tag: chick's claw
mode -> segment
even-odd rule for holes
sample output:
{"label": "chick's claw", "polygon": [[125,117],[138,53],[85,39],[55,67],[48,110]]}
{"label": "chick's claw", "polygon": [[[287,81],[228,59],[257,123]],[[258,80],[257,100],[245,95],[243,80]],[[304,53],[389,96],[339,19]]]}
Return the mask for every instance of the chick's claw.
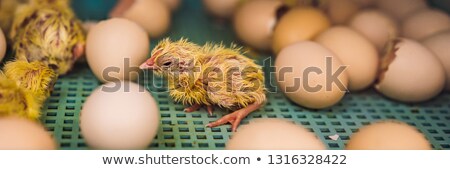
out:
{"label": "chick's claw", "polygon": [[201,106],[202,105],[196,104],[194,105],[193,105],[184,109],[184,112],[189,113],[191,113],[199,110]]}
{"label": "chick's claw", "polygon": [[212,116],[214,111],[214,107],[210,105],[207,105],[206,108],[209,115]]}
{"label": "chick's claw", "polygon": [[232,125],[232,131],[235,132],[240,124],[240,123],[247,115],[256,110],[260,108],[262,104],[257,104],[255,103],[229,114],[214,122],[208,124],[208,125],[206,126],[211,128],[223,125],[229,123]]}

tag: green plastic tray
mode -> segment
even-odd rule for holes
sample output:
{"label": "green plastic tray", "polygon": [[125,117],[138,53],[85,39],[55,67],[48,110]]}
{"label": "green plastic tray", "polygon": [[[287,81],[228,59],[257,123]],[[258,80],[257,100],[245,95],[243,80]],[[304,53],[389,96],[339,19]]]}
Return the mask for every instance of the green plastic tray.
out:
{"label": "green plastic tray", "polygon": [[[337,105],[327,110],[309,110],[298,106],[286,99],[282,93],[269,93],[267,105],[244,120],[243,125],[253,118],[284,118],[289,119],[308,128],[318,136],[321,140],[325,142],[329,149],[343,149],[352,133],[362,126],[378,120],[394,119],[406,122],[418,128],[428,139],[432,144],[434,149],[450,150],[450,94],[446,93],[429,102],[413,105],[400,103],[386,99],[372,90],[359,93],[349,94]],[[156,138],[148,149],[223,149],[232,133],[229,125],[212,128],[205,128],[206,124],[219,118],[225,113],[217,109],[215,116],[210,116],[203,110],[193,113],[184,114],[182,105],[174,103],[165,91],[164,84],[159,83],[154,87],[145,83],[141,83],[150,90],[159,104],[161,116],[160,127]],[[52,95],[43,109],[42,121],[58,141],[61,149],[89,149],[81,135],[79,125],[79,114],[83,103],[93,90],[100,84],[85,63],[81,64],[69,75],[59,79]],[[234,34],[229,24],[222,24],[204,14],[200,4],[188,2],[175,14],[171,31],[169,35],[175,39],[184,37],[201,44],[207,41],[230,43],[236,40]],[[153,79],[153,74],[146,72],[140,78],[140,82],[145,79],[149,80]],[[337,141],[330,140],[329,135],[339,134],[341,138]],[[255,58],[259,61],[271,57],[260,56]],[[152,40],[153,46],[158,40]],[[271,70],[265,70],[267,74]]]}

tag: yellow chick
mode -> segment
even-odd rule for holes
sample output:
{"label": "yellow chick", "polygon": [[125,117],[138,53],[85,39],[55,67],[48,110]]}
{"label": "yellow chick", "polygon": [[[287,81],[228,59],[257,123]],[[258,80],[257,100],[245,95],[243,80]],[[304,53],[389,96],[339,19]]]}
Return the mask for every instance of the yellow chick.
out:
{"label": "yellow chick", "polygon": [[28,2],[30,0],[0,0],[0,28],[6,33],[8,33],[11,27],[16,10],[21,4],[24,4]]}
{"label": "yellow chick", "polygon": [[63,75],[70,71],[77,59],[83,55],[85,42],[86,37],[80,21],[75,16],[69,5],[70,0],[32,0],[27,4],[22,6],[17,9],[9,37],[13,40],[13,48],[15,52],[16,59],[29,62],[40,61],[56,71],[58,74]]}
{"label": "yellow chick", "polygon": [[209,127],[216,127],[228,123],[232,123],[232,130],[235,131],[242,120],[250,113],[258,109],[265,103],[266,99],[264,84],[264,76],[261,67],[242,54],[240,49],[235,46],[231,48],[227,48],[222,45],[207,44],[202,47],[183,39],[173,42],[169,39],[165,39],[158,44],[152,52],[151,58],[141,65],[140,69],[149,69],[167,78],[171,97],[176,101],[191,106],[185,109],[186,112],[192,112],[197,110],[202,106],[207,106],[208,113],[212,115],[212,106],[214,105],[234,111],[220,119],[207,125]]}
{"label": "yellow chick", "polygon": [[39,119],[41,107],[49,96],[55,82],[57,78],[57,74],[51,69],[42,63],[36,62],[29,63],[25,61],[16,61],[7,63],[4,67],[3,74],[0,75],[0,115],[17,115],[32,119]]}

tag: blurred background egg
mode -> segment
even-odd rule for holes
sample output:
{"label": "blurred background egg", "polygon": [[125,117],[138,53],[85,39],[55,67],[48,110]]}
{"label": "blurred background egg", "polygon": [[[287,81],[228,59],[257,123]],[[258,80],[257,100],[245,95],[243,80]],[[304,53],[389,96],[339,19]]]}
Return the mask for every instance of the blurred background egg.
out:
{"label": "blurred background egg", "polygon": [[374,5],[377,0],[351,0],[353,1],[359,5],[359,6],[364,7],[370,7]]}
{"label": "blurred background egg", "polygon": [[86,100],[83,106],[80,116],[80,124],[81,132],[89,147],[96,149],[144,149],[148,147],[156,135],[159,125],[159,109],[153,97],[144,87],[132,82],[124,81],[120,82],[114,82],[108,83],[97,88]]}
{"label": "blurred background egg", "polygon": [[238,36],[242,41],[250,46],[259,50],[269,50],[272,42],[273,31],[276,24],[277,17],[276,15],[277,9],[281,7],[282,5],[281,1],[275,0],[250,0],[245,2],[242,6],[238,8],[234,16],[234,28]]}
{"label": "blurred background egg", "polygon": [[403,20],[404,19],[414,13],[421,10],[429,8],[428,7],[426,0],[375,0],[378,8],[390,15],[399,21]]}
{"label": "blurred background egg", "polygon": [[161,0],[172,10],[170,11],[174,11],[178,9],[182,3],[183,0]]}
{"label": "blurred background egg", "polygon": [[423,44],[431,50],[440,60],[443,65],[445,70],[446,70],[446,77],[447,75],[446,82],[446,90],[450,92],[450,50],[449,52],[450,44],[450,30],[443,32],[435,35],[428,38],[423,41]]}
{"label": "blurred background egg", "polygon": [[402,32],[404,37],[417,40],[422,40],[437,33],[450,29],[450,18],[447,13],[439,10],[423,10],[412,15],[404,20],[402,24]]}
{"label": "blurred background egg", "polygon": [[413,40],[405,39],[399,39],[394,48],[395,50],[382,60],[386,61],[386,59],[391,62],[387,66],[387,70],[383,70],[375,87],[380,92],[386,96],[393,99],[405,102],[420,102],[428,100],[438,95],[443,90],[445,82],[445,72],[443,67],[439,60],[431,51],[421,44]]}
{"label": "blurred background egg", "polygon": [[[280,90],[285,93],[286,96],[294,102],[300,105],[308,108],[319,109],[326,108],[335,105],[342,99],[346,92],[348,84],[348,76],[345,70],[339,74],[337,74],[337,79],[343,87],[341,87],[333,83],[328,84],[327,82],[333,78],[328,77],[326,73],[337,73],[339,69],[344,66],[334,53],[318,43],[307,41],[303,41],[291,45],[283,49],[277,56],[275,63],[276,73],[276,77]],[[333,68],[327,68],[327,57],[331,58],[331,63],[328,64]]]}
{"label": "blurred background egg", "polygon": [[123,17],[135,22],[142,26],[148,33],[152,37],[160,37],[167,32],[170,26],[171,20],[171,13],[168,5],[167,5],[161,0],[136,0],[130,8],[124,12]]}
{"label": "blurred background egg", "polygon": [[56,142],[50,134],[46,130],[42,125],[37,122],[32,121],[27,119],[15,117],[0,117],[0,150],[52,150],[57,148]]}
{"label": "blurred background egg", "polygon": [[5,56],[7,48],[7,44],[5,36],[2,30],[0,28],[0,61],[2,61]]}
{"label": "blurred background egg", "polygon": [[365,89],[371,85],[376,78],[378,70],[378,55],[377,50],[374,45],[370,42],[363,36],[357,32],[347,27],[341,26],[336,26],[331,28],[324,32],[315,39],[316,41],[333,52],[340,60],[343,64],[348,66],[346,72],[348,73],[349,83],[348,87],[350,91],[357,91]]}
{"label": "blurred background egg", "polygon": [[376,10],[364,10],[355,15],[353,19],[350,22],[349,26],[363,35],[371,42],[376,46],[379,51],[382,51],[387,43],[388,43],[390,39],[397,37],[399,34],[399,30],[397,22],[394,19],[380,11]]}
{"label": "blurred background egg", "polygon": [[220,18],[227,19],[232,17],[239,4],[242,1],[240,0],[203,0],[203,4],[206,9],[208,12],[216,17]]}
{"label": "blurred background egg", "polygon": [[325,150],[326,148],[322,141],[315,136],[316,135],[305,128],[283,119],[256,119],[251,121],[248,125],[242,125],[233,135],[226,145],[226,150]]}
{"label": "blurred background egg", "polygon": [[285,47],[300,41],[308,40],[312,39],[325,30],[331,26],[330,22],[326,15],[321,11],[317,9],[313,8],[305,7],[298,7],[292,9],[282,16],[275,28],[272,48],[275,53],[279,52]]}
{"label": "blurred background egg", "polygon": [[345,149],[352,150],[431,150],[431,144],[427,140],[424,135],[419,132],[416,128],[409,125],[405,123],[396,121],[382,121],[365,126],[359,129],[359,131],[355,133],[351,136],[349,141]]}
{"label": "blurred background egg", "polygon": [[326,10],[328,15],[330,19],[333,24],[342,24],[346,23],[350,20],[352,16],[358,12],[360,8],[359,4],[353,0],[330,0],[328,2]]}
{"label": "blurred background egg", "polygon": [[93,27],[88,34],[86,45],[86,56],[88,64],[95,75],[99,80],[103,82],[123,80],[136,80],[138,73],[137,73],[139,65],[145,61],[149,52],[149,45],[150,43],[147,34],[142,27],[133,22],[126,19],[115,18],[104,21],[102,21]]}

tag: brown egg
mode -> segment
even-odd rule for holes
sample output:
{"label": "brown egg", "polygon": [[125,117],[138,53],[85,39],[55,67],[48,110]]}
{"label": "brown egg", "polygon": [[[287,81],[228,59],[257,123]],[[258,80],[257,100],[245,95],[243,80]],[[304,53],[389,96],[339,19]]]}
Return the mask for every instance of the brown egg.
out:
{"label": "brown egg", "polygon": [[404,19],[414,13],[421,10],[429,8],[428,7],[426,3],[426,0],[376,0],[376,5],[383,11],[400,21]]}
{"label": "brown egg", "polygon": [[360,128],[358,132],[352,135],[345,149],[352,150],[431,150],[431,144],[427,140],[424,135],[419,132],[415,127],[410,126],[406,123],[394,121],[382,121],[384,122],[379,122]]}
{"label": "brown egg", "polygon": [[233,15],[241,0],[203,0],[203,3],[207,11],[213,15],[217,17],[227,19],[233,16]]}
{"label": "brown egg", "polygon": [[7,45],[6,39],[4,34],[2,30],[0,28],[0,61],[2,61],[6,53]]}
{"label": "brown egg", "polygon": [[133,21],[137,23],[143,27],[148,33],[152,37],[160,37],[167,32],[170,26],[171,20],[171,15],[169,7],[165,3],[160,0],[136,0],[136,2],[124,13],[123,17]]}
{"label": "brown egg", "polygon": [[362,7],[370,7],[374,5],[377,0],[351,0],[355,2]]}
{"label": "brown egg", "polygon": [[322,141],[321,141],[312,133],[303,127],[282,119],[257,119],[252,121],[247,125],[243,125],[232,137],[227,143],[226,148],[228,150],[325,150],[326,148]]}
{"label": "brown egg", "polygon": [[428,100],[438,95],[443,90],[445,82],[445,72],[443,67],[439,60],[431,51],[421,44],[413,40],[405,39],[399,39],[391,49],[397,49],[390,53],[389,57],[384,57],[382,66],[388,66],[386,67],[382,67],[383,72],[380,75],[378,84],[374,87],[380,92],[386,96],[393,99],[405,102],[420,102]]}
{"label": "brown egg", "polygon": [[447,13],[437,10],[424,10],[419,12],[412,15],[404,20],[402,24],[402,32],[404,37],[416,40],[422,40],[437,33],[450,29],[450,18]]}
{"label": "brown egg", "polygon": [[300,105],[308,108],[319,109],[330,107],[338,103],[346,93],[348,84],[348,76],[346,72],[345,67],[335,54],[323,46],[317,43],[308,41],[303,41],[291,45],[283,49],[278,55],[275,62],[276,72],[276,77],[280,90],[285,93],[286,96],[294,102]]}
{"label": "brown egg", "polygon": [[173,11],[177,10],[182,2],[182,0],[161,0],[167,5],[168,5],[169,8]]}
{"label": "brown egg", "polygon": [[330,27],[330,22],[325,14],[319,10],[314,8],[303,7],[299,7],[293,9],[288,12],[279,20],[278,24],[275,29],[273,43],[272,48],[275,53],[277,53],[285,47],[300,41],[311,40],[323,31]]}
{"label": "brown egg", "polygon": [[353,1],[355,0],[330,0],[332,1],[328,1],[327,7],[326,9],[327,13],[330,18],[330,19],[333,24],[343,24],[348,22],[351,18],[354,15],[359,11],[360,7],[360,5],[356,2]]}
{"label": "brown egg", "polygon": [[449,50],[450,44],[450,30],[435,35],[428,38],[423,41],[423,44],[431,50],[440,60],[443,65],[446,72],[447,77],[446,80],[446,90],[450,92],[450,54]]}
{"label": "brown egg", "polygon": [[363,35],[376,46],[379,51],[382,51],[390,39],[397,37],[399,33],[398,23],[394,19],[380,11],[376,10],[366,10],[358,13],[350,22],[349,26]]}
{"label": "brown egg", "polygon": [[349,79],[349,85],[348,87],[350,91],[357,91],[365,89],[371,85],[377,77],[378,67],[379,60],[377,50],[374,45],[363,36],[357,32],[347,27],[341,26],[337,26],[331,28],[324,32],[316,38],[316,41],[332,51],[340,60],[343,64],[348,66],[347,71]]}
{"label": "brown egg", "polygon": [[234,28],[236,32],[238,37],[245,43],[257,49],[262,50],[269,50],[272,42],[273,31],[276,24],[276,12],[278,8],[282,6],[281,1],[273,0],[249,0],[244,3],[236,12],[234,16]]}
{"label": "brown egg", "polygon": [[42,125],[36,122],[21,118],[15,117],[0,117],[0,150],[52,150],[57,148],[55,141]]}

